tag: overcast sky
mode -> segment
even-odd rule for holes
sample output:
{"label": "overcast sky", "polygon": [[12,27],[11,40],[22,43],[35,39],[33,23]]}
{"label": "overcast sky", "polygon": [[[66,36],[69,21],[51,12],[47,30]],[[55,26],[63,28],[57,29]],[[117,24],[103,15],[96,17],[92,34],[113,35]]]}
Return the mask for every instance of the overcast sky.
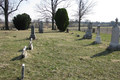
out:
{"label": "overcast sky", "polygon": [[[105,22],[115,21],[115,18],[118,18],[120,22],[120,0],[96,0],[97,2],[96,6],[93,8],[93,11],[94,13],[87,16],[85,17],[87,18],[82,19],[83,21],[86,20],[94,21]],[[40,0],[28,0],[28,2],[22,2],[20,6],[18,11],[14,12],[14,13],[11,18],[12,20],[12,17],[17,15],[18,14],[26,13],[29,14],[32,19],[32,20],[37,19],[38,19],[38,13],[35,12],[35,5],[40,3]],[[77,5],[75,3],[72,7],[71,5],[71,8],[67,9],[68,10],[68,14],[70,19],[74,19],[73,16],[70,15],[73,14],[72,10],[73,12],[74,8],[75,10]]]}

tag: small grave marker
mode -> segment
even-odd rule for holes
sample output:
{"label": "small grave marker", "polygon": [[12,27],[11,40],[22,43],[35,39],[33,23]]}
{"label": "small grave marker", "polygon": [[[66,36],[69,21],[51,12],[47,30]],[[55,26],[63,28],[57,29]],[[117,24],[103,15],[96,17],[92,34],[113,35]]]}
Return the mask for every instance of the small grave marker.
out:
{"label": "small grave marker", "polygon": [[24,80],[25,68],[25,64],[22,64],[22,75],[21,80]]}
{"label": "small grave marker", "polygon": [[33,50],[32,37],[29,43],[28,48],[29,50]]}
{"label": "small grave marker", "polygon": [[23,50],[21,56],[22,54],[22,58],[26,58],[27,56],[26,45]]}
{"label": "small grave marker", "polygon": [[97,36],[95,40],[95,43],[98,44],[103,43],[101,42],[100,33],[100,25],[98,25],[97,30]]}
{"label": "small grave marker", "polygon": [[89,22],[87,31],[85,35],[84,34],[83,39],[92,39],[92,22]]}

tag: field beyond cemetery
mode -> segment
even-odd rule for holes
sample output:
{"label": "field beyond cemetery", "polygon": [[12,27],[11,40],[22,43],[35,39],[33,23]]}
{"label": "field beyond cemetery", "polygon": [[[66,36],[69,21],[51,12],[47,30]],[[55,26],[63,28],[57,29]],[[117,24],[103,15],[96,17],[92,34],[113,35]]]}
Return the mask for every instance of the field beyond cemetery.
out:
{"label": "field beyond cemetery", "polygon": [[[22,65],[24,62],[25,66],[25,75],[24,80],[120,80],[120,51],[108,51],[105,49],[109,46],[111,39],[111,34],[101,34],[102,44],[92,44],[96,37],[96,33],[93,33],[93,38],[91,39],[81,39],[85,33],[86,32],[75,31],[71,31],[68,33],[56,31],[52,31],[51,29],[44,29],[44,33],[38,33],[38,29],[35,29],[36,40],[32,40],[34,49],[32,50],[27,50],[28,57],[22,59],[21,56],[22,50],[24,46],[28,46],[30,40],[29,39],[31,32],[30,28],[29,30],[21,31],[0,31],[0,80],[19,80],[21,79],[21,75]],[[77,35],[81,35],[78,38]]]}

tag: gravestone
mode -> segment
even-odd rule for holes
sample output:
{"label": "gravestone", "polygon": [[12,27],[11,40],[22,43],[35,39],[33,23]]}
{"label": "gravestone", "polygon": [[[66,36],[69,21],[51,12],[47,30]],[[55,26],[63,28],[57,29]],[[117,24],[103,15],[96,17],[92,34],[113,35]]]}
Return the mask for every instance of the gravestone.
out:
{"label": "gravestone", "polygon": [[92,39],[92,22],[89,22],[87,31],[85,35],[84,34],[83,39]]}
{"label": "gravestone", "polygon": [[69,33],[69,29],[68,30],[67,28],[66,33]]}
{"label": "gravestone", "polygon": [[118,25],[118,19],[116,17],[116,22],[112,29],[111,42],[108,48],[106,49],[111,50],[120,50],[119,37],[119,30],[120,32]]}
{"label": "gravestone", "polygon": [[100,33],[100,25],[98,25],[97,28],[97,36],[95,40],[95,43],[98,44],[103,43],[101,42]]}
{"label": "gravestone", "polygon": [[92,33],[95,33],[95,28],[93,28],[92,31]]}
{"label": "gravestone", "polygon": [[39,33],[43,33],[43,23],[44,22],[40,21],[39,29]]}
{"label": "gravestone", "polygon": [[22,54],[22,58],[26,58],[27,56],[26,45],[23,50],[21,56]]}
{"label": "gravestone", "polygon": [[32,25],[31,28],[31,34],[30,39],[33,38],[31,39],[36,39],[35,33],[34,30],[35,27]]}
{"label": "gravestone", "polygon": [[29,50],[33,50],[32,37],[29,43],[28,48]]}
{"label": "gravestone", "polygon": [[21,80],[24,80],[25,68],[25,64],[22,64],[22,75]]}

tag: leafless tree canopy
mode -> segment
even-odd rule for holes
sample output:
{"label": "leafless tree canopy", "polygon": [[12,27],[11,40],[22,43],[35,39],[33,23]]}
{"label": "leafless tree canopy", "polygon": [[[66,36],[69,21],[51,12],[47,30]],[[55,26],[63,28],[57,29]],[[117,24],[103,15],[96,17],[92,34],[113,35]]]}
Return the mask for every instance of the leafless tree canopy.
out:
{"label": "leafless tree canopy", "polygon": [[[57,9],[59,4],[62,4],[64,1],[68,1],[68,0],[42,0],[40,4],[36,4],[36,12],[40,13],[40,19],[46,19],[47,17],[49,19],[52,21],[52,30],[54,30],[54,16],[55,16],[56,10]],[[67,3],[66,7],[68,7],[69,3]],[[69,1],[71,1],[69,0]]]}
{"label": "leafless tree canopy", "polygon": [[6,30],[9,30],[8,23],[8,18],[9,14],[10,14],[15,11],[19,9],[18,8],[20,5],[22,1],[26,1],[24,0],[0,0],[0,14],[4,14],[5,18],[5,24]]}
{"label": "leafless tree canopy", "polygon": [[89,14],[92,13],[93,7],[95,6],[96,2],[92,0],[90,3],[89,0],[76,0],[77,2],[78,7],[76,11],[74,12],[76,12],[75,16],[78,18],[79,15],[81,19],[83,16],[84,18],[84,16]]}
{"label": "leafless tree canopy", "polygon": [[80,27],[81,19],[86,15],[90,14],[91,13],[94,6],[95,6],[96,2],[95,2],[92,0],[90,3],[89,0],[75,0],[77,1],[78,9],[76,10],[76,14],[75,15],[77,19],[78,17],[79,23],[79,29],[78,29],[80,32]]}
{"label": "leafless tree canopy", "polygon": [[[47,19],[52,19],[52,14],[54,14],[59,6],[58,6],[61,2],[61,5],[64,1],[68,1],[66,0],[43,0],[39,3],[41,4],[36,4],[36,8],[35,11],[39,13],[40,13],[40,18],[42,19],[49,18]],[[67,2],[67,4],[63,6],[65,8],[69,6],[69,2]]]}
{"label": "leafless tree canopy", "polygon": [[5,3],[6,1],[8,8],[8,14],[10,14],[15,11],[19,9],[18,8],[22,1],[27,1],[25,0],[1,0],[0,2],[0,6],[4,12],[6,10]]}

